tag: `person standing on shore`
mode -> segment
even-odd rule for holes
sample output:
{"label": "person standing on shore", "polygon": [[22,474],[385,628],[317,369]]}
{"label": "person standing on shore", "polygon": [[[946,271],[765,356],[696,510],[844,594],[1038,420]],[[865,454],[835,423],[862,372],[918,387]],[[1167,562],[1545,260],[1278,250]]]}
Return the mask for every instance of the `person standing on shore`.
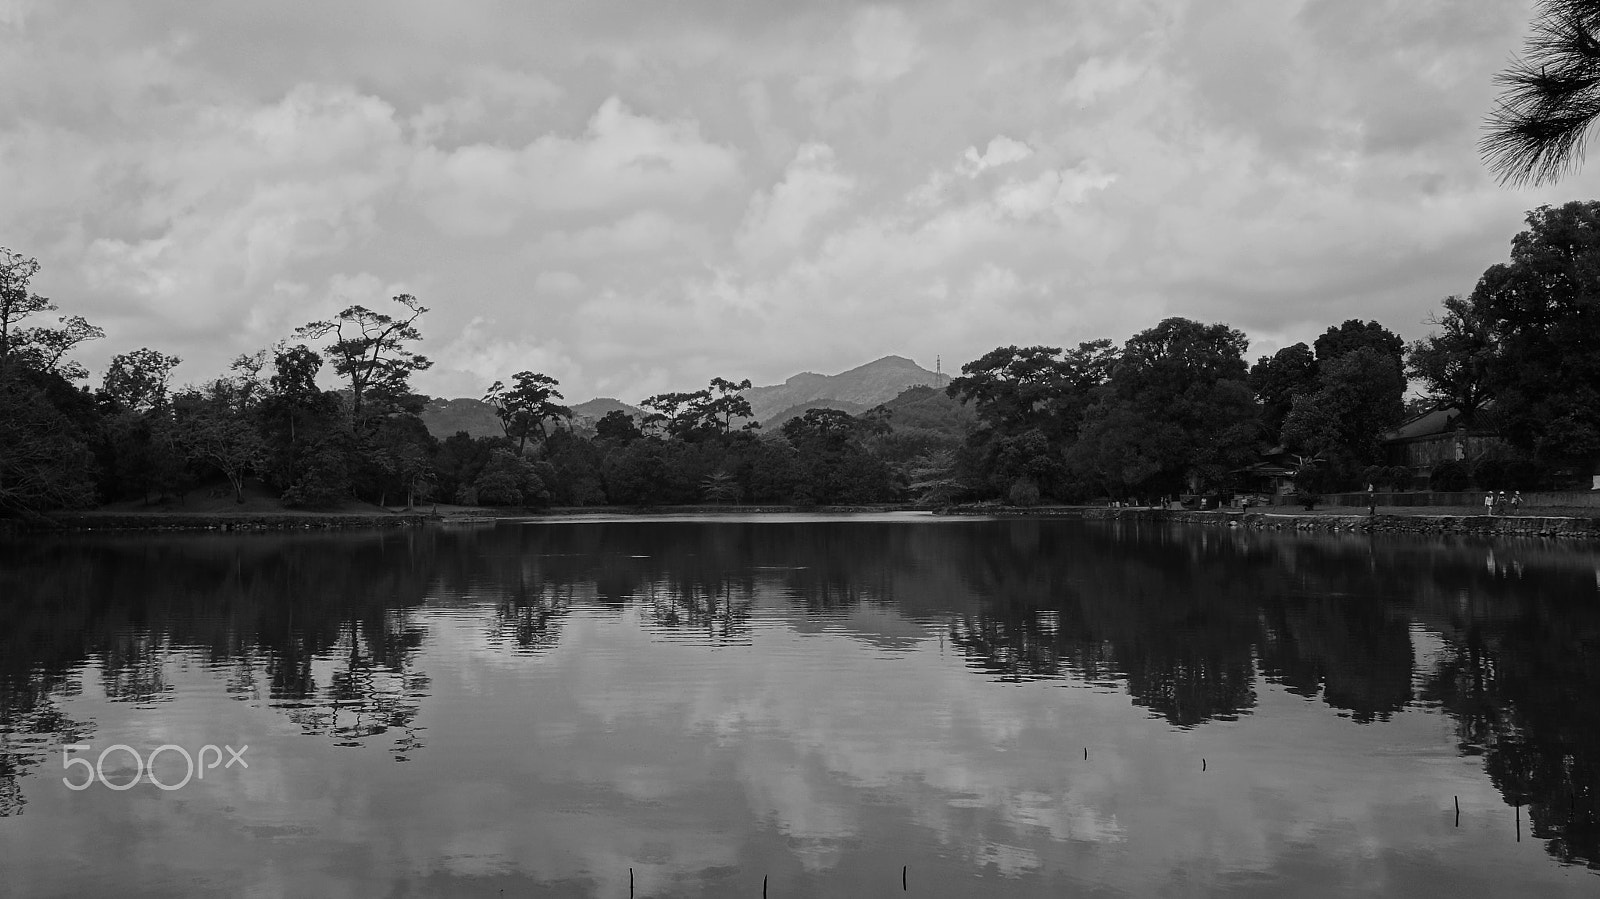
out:
{"label": "person standing on shore", "polygon": [[1488,491],[1484,498],[1485,514],[1492,516],[1494,513],[1494,501],[1495,497],[1493,491]]}
{"label": "person standing on shore", "polygon": [[1375,516],[1375,485],[1369,482],[1367,489],[1368,496],[1369,516]]}
{"label": "person standing on shore", "polygon": [[1513,493],[1511,500],[1511,509],[1514,515],[1515,514],[1519,513],[1523,500],[1519,489]]}

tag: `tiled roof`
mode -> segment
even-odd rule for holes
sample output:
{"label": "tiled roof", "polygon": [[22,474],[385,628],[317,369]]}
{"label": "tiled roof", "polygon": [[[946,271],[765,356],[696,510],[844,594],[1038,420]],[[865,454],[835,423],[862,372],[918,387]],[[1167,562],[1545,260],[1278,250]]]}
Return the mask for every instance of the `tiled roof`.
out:
{"label": "tiled roof", "polygon": [[1446,434],[1454,430],[1454,423],[1459,414],[1454,408],[1430,411],[1409,420],[1383,435],[1383,440],[1388,441],[1407,440]]}

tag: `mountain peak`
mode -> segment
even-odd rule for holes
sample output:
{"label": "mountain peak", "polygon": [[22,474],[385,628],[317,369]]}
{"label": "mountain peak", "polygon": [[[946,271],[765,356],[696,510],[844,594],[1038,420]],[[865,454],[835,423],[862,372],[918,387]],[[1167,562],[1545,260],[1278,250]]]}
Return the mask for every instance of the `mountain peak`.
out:
{"label": "mountain peak", "polygon": [[893,399],[909,386],[933,383],[935,373],[922,368],[909,358],[891,354],[834,375],[822,375],[812,372],[804,372],[790,377],[783,384],[755,387],[745,393],[757,420],[766,420],[779,413],[794,410],[802,411],[810,404],[828,405],[832,408],[870,408]]}
{"label": "mountain peak", "polygon": [[921,368],[915,361],[906,357],[890,354],[851,370],[856,371],[865,369],[882,367],[909,368]]}
{"label": "mountain peak", "polygon": [[[743,394],[751,404],[754,420],[765,421],[780,413],[802,413],[807,408],[823,406],[851,411],[870,409],[895,398],[908,387],[933,384],[935,374],[907,357],[891,354],[834,375],[825,375],[807,371],[793,375],[782,384],[754,387]],[[454,400],[434,400],[423,414],[423,420],[433,434],[443,437],[462,429],[475,436],[497,436],[504,431],[492,407],[476,399],[463,398]],[[575,420],[597,420],[609,411],[618,410],[637,416],[644,414],[636,407],[613,398],[602,397],[571,405]]]}

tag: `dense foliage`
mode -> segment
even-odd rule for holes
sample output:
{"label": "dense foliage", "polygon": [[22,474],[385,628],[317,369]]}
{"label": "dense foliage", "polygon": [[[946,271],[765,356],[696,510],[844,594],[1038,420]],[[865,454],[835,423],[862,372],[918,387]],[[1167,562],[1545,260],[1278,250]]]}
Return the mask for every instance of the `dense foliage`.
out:
{"label": "dense foliage", "polygon": [[[409,378],[432,363],[417,352],[425,307],[409,295],[394,297],[394,314],[352,305],[328,321],[311,322],[272,348],[238,357],[226,375],[175,387],[180,358],[148,347],[117,354],[94,389],[71,351],[104,333],[78,316],[65,316],[31,289],[39,264],[22,254],[0,249],[0,514],[12,516],[106,503],[171,501],[204,487],[240,502],[260,494],[294,507],[327,508],[357,500],[388,505],[440,502],[514,507],[720,503],[815,504],[997,500],[1014,504],[1229,491],[1244,468],[1265,458],[1292,460],[1304,494],[1379,485],[1408,487],[1409,473],[1385,455],[1381,436],[1412,415],[1447,408],[1461,427],[1501,436],[1497,448],[1433,467],[1437,489],[1527,487],[1588,481],[1600,453],[1600,202],[1574,203],[1531,211],[1507,262],[1489,266],[1470,295],[1444,298],[1433,333],[1409,346],[1378,322],[1351,319],[1247,366],[1245,335],[1227,326],[1171,317],[1117,345],[1107,338],[1080,342],[1075,348],[1002,346],[965,365],[945,390],[914,386],[886,404],[855,414],[820,404],[762,430],[744,394],[751,381],[713,378],[704,389],[646,397],[641,417],[614,410],[596,422],[574,420],[554,377],[524,370],[490,386],[485,397],[504,427],[502,437],[432,436],[419,416],[429,399],[413,392]],[[1405,399],[1409,383],[1424,394]]]}

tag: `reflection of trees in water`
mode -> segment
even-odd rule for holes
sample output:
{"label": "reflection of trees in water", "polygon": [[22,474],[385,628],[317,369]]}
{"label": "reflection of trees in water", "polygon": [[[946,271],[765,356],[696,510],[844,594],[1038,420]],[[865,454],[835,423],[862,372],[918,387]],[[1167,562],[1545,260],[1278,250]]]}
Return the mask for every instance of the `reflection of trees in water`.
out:
{"label": "reflection of trees in water", "polygon": [[[690,528],[647,531],[625,524],[609,535],[596,528],[583,536],[594,553],[650,553],[649,573],[692,552],[696,570],[791,569],[782,582],[804,614],[844,611],[866,599],[893,601],[908,618],[944,617],[950,643],[966,654],[972,668],[1002,680],[1071,676],[1092,682],[1121,681],[1134,700],[1180,727],[1233,717],[1253,709],[1258,678],[1320,701],[1364,725],[1386,721],[1416,699],[1440,703],[1459,723],[1464,751],[1483,754],[1488,773],[1510,802],[1524,802],[1531,834],[1547,841],[1556,856],[1593,863],[1600,855],[1594,822],[1600,760],[1599,627],[1588,610],[1575,619],[1570,597],[1594,606],[1593,566],[1575,551],[1404,538],[1190,531],[1126,524],[1116,529],[1029,520],[921,527],[886,524],[752,526],[723,559],[712,556]],[[1412,622],[1444,638],[1444,657],[1419,674]],[[641,590],[642,575],[631,580],[615,568],[599,572],[619,600]]]}
{"label": "reflection of trees in water", "polygon": [[142,704],[169,699],[172,687],[167,681],[163,664],[168,650],[160,633],[145,631],[121,631],[108,636],[102,653],[101,670],[102,687],[108,699]]}
{"label": "reflection of trees in water", "polygon": [[[104,659],[102,682],[111,698],[145,702],[163,697],[172,653],[198,654],[226,672],[226,690],[241,699],[269,698],[308,730],[348,743],[395,732],[397,756],[417,747],[414,723],[427,680],[413,665],[423,635],[405,611],[437,583],[442,602],[491,603],[490,641],[525,652],[553,648],[574,605],[636,606],[649,626],[708,641],[748,640],[756,596],[785,597],[796,616],[843,616],[864,602],[893,603],[906,619],[946,621],[948,638],[975,670],[1004,681],[1065,676],[1124,686],[1134,701],[1179,727],[1234,717],[1254,709],[1258,678],[1320,701],[1362,724],[1383,722],[1417,698],[1439,706],[1457,722],[1462,752],[1479,755],[1507,801],[1525,804],[1529,828],[1559,858],[1595,865],[1600,858],[1600,695],[1600,609],[1595,602],[1594,553],[1507,543],[1181,530],[1129,522],[1113,527],[1032,520],[909,525],[871,522],[671,524],[638,520],[403,535],[101,540],[4,550],[0,592],[22,599],[0,609],[0,812],[19,808],[18,774],[45,757],[44,741],[68,742],[90,726],[62,719],[52,700],[73,688],[87,658]],[[1445,648],[1419,673],[1412,626],[1437,636]]]}
{"label": "reflection of trees in water", "polygon": [[950,618],[948,637],[950,643],[964,652],[972,665],[990,673],[1000,680],[1012,682],[1073,675],[1090,682],[1103,682],[1115,676],[1116,666],[1112,663],[1110,648],[1103,644],[1090,644],[1062,632],[1053,613],[1041,612],[1035,615],[995,616],[964,615]]}
{"label": "reflection of trees in water", "polygon": [[756,580],[748,562],[748,539],[743,528],[663,526],[659,523],[637,522],[573,523],[556,527],[530,527],[471,533],[441,555],[439,571],[443,592],[477,601],[492,600],[497,606],[490,639],[522,649],[548,649],[559,639],[561,625],[575,600],[587,598],[605,606],[639,605],[651,626],[714,641],[747,641]]}
{"label": "reflection of trees in water", "polygon": [[491,629],[491,644],[502,644],[509,641],[520,650],[536,652],[552,649],[558,642],[562,626],[571,608],[574,589],[572,582],[538,580],[531,584],[524,578],[498,602]]}
{"label": "reflection of trees in water", "polygon": [[656,626],[698,636],[713,642],[748,642],[750,611],[754,593],[748,586],[736,593],[734,585],[726,582],[718,589],[705,586],[668,582],[646,584],[642,601],[647,607],[649,620]]}
{"label": "reflection of trees in water", "polygon": [[1261,670],[1268,680],[1307,698],[1320,694],[1330,706],[1349,711],[1353,719],[1364,724],[1387,719],[1412,700],[1413,649],[1404,610],[1367,597],[1332,597],[1301,592],[1262,603],[1259,648]]}
{"label": "reflection of trees in water", "polygon": [[1531,836],[1545,841],[1552,856],[1600,869],[1600,691],[1600,612],[1588,571],[1542,572],[1536,578],[1520,566],[1488,567],[1437,572],[1423,602],[1447,630],[1448,646],[1438,666],[1426,675],[1423,698],[1438,703],[1455,719],[1462,753],[1483,756],[1485,769],[1508,803],[1522,806]]}
{"label": "reflection of trees in water", "polygon": [[397,731],[390,750],[399,761],[423,746],[415,722],[430,679],[413,668],[412,657],[424,640],[424,630],[410,625],[403,610],[393,610],[376,621],[351,621],[335,644],[318,655],[317,661],[332,663],[324,687],[318,689],[315,676],[297,664],[294,671],[307,673],[288,682],[293,689],[281,689],[277,678],[272,679],[274,706],[281,709],[307,733],[331,736],[341,746],[361,746],[363,740]]}
{"label": "reflection of trees in water", "polygon": [[338,724],[327,731],[338,739],[352,739],[401,728],[396,752],[416,747],[411,727],[426,681],[411,662],[422,633],[408,625],[404,608],[421,602],[428,575],[430,542],[416,534],[224,535],[93,537],[6,544],[0,550],[0,590],[9,600],[0,610],[0,798],[0,809],[20,809],[20,775],[63,745],[88,737],[92,724],[67,720],[53,703],[76,692],[81,670],[93,664],[108,700],[147,703],[171,696],[170,663],[198,660],[223,676],[228,694],[244,700],[259,699],[264,687],[270,701],[304,724],[337,709]]}
{"label": "reflection of trees in water", "polygon": [[50,754],[61,746],[87,738],[93,725],[67,717],[55,702],[55,697],[73,696],[79,691],[71,681],[57,678],[37,679],[17,676],[15,671],[0,672],[0,817],[21,814],[25,801],[21,780],[30,768],[48,762]]}

